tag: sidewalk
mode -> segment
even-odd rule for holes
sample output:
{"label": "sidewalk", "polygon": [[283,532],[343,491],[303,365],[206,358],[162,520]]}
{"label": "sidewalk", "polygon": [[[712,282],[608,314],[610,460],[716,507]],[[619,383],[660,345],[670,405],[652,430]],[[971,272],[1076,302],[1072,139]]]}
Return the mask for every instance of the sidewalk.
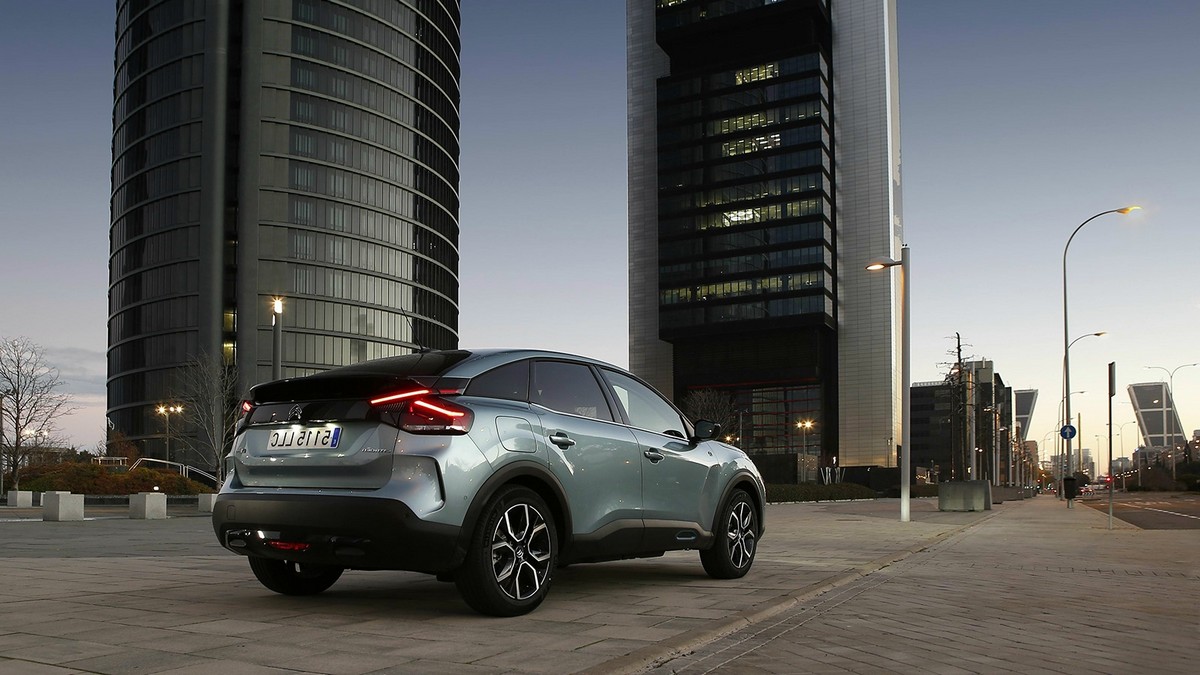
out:
{"label": "sidewalk", "polygon": [[999,506],[996,515],[890,566],[808,601],[767,621],[717,640],[688,655],[661,663],[653,673],[1021,673],[1196,673],[1196,648],[1200,630],[1200,533],[1196,530],[1140,530],[1115,519],[1109,531],[1107,514],[1079,505],[1070,510],[1050,496]]}
{"label": "sidewalk", "polygon": [[[1044,611],[1055,621],[1065,622],[1054,606],[1071,594],[1088,615],[1111,615],[1092,597],[1115,579],[1114,569],[1163,570],[1162,551],[1180,550],[1175,577],[1128,577],[1151,587],[1165,579],[1170,586],[1145,600],[1163,609],[1197,597],[1199,538],[1194,532],[1106,531],[1106,517],[1088,508],[1068,510],[1046,497],[1002,504],[986,513],[938,513],[935,500],[913,500],[911,524],[898,522],[899,501],[771,505],[756,567],[746,579],[713,581],[703,573],[696,553],[674,553],[657,559],[574,566],[558,572],[547,601],[531,615],[510,619],[483,618],[467,609],[452,586],[415,573],[349,572],[325,594],[304,599],[266,592],[253,578],[244,559],[218,548],[206,518],[182,517],[159,521],[108,519],[66,523],[0,522],[0,671],[7,673],[359,673],[636,672],[662,663],[661,671],[704,672],[723,662],[722,672],[805,672],[822,666],[820,646],[866,653],[928,654],[946,648],[939,661],[888,660],[896,671],[922,672],[944,663],[966,663],[968,655],[997,659],[990,635],[1019,631],[1004,611],[940,610],[958,596],[1004,597],[1003,608]],[[836,621],[834,641],[792,632],[752,650],[728,647],[731,632],[747,629],[737,640],[785,621],[815,604],[849,594],[859,596],[837,604],[851,619]],[[863,585],[899,576],[917,570],[928,578],[880,587],[909,589],[923,601],[916,613],[905,598],[878,605]],[[1161,629],[1137,600],[1126,599],[1121,631]],[[1195,616],[1175,611],[1166,636],[1197,635]],[[1118,634],[1088,622],[1088,643],[1103,651]],[[975,642],[945,644],[955,620],[966,622]],[[1101,562],[1117,539],[1133,558]],[[1004,590],[1033,574],[1042,590]],[[880,672],[879,663],[868,660],[838,672]],[[771,650],[786,643],[795,653],[777,655]],[[1088,560],[1109,573],[1063,571],[1092,568]],[[893,650],[923,630],[919,643]],[[1066,539],[1071,545],[1059,550],[1049,543]],[[711,649],[723,649],[721,658],[703,656]],[[905,634],[894,626],[920,626]],[[1075,577],[1093,581],[1077,588]]]}

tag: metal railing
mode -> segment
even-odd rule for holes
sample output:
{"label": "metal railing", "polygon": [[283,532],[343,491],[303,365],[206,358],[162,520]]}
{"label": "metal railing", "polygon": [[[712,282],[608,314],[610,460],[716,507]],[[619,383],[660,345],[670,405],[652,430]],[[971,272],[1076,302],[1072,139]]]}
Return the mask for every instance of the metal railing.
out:
{"label": "metal railing", "polygon": [[152,463],[169,467],[176,471],[185,478],[191,478],[191,474],[195,474],[204,478],[214,486],[220,484],[218,479],[215,475],[204,470],[177,462],[152,458],[142,457],[133,462],[128,469],[131,471],[144,463]]}

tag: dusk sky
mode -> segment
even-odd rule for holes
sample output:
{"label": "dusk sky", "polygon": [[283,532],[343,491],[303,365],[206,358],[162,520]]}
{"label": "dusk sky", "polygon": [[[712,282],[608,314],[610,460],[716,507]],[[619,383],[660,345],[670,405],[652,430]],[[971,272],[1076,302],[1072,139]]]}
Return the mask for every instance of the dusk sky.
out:
{"label": "dusk sky", "polygon": [[[1073,406],[1083,416],[1082,447],[1105,448],[1107,363],[1117,362],[1116,425],[1134,420],[1125,385],[1166,379],[1162,369],[1200,361],[1200,262],[1200,137],[1194,119],[1200,108],[1200,5],[1192,0],[1005,0],[899,0],[899,35],[903,218],[912,254],[913,380],[942,380],[958,331],[967,357],[991,359],[1007,385],[1040,391],[1028,438],[1042,442],[1056,429],[1061,390],[1063,248],[1073,228],[1095,213],[1136,203],[1145,209],[1128,216],[1109,215],[1092,222],[1074,239],[1068,261],[1071,338],[1104,330],[1108,336],[1081,340],[1072,350]],[[627,365],[625,2],[618,0],[464,0],[462,36],[461,347],[526,346],[572,351]],[[48,360],[59,369],[78,410],[59,425],[65,441],[91,447],[103,436],[114,10],[112,2],[0,0],[0,205],[0,337],[25,336],[43,346]],[[1200,367],[1178,369],[1173,384],[1186,433],[1200,428]],[[1135,425],[1126,425],[1125,455],[1137,445]]]}

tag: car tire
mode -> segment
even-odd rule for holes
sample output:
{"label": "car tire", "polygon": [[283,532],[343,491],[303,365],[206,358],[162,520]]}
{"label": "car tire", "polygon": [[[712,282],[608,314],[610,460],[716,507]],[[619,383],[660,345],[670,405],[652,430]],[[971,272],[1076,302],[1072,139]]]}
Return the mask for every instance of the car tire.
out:
{"label": "car tire", "polygon": [[251,556],[249,560],[250,567],[258,580],[268,589],[284,595],[313,595],[323,592],[335,583],[343,573],[343,568],[323,565],[306,564]]}
{"label": "car tire", "polygon": [[705,572],[711,577],[721,579],[741,578],[751,569],[756,552],[759,531],[757,511],[753,502],[744,490],[738,489],[733,491],[719,512],[714,535],[714,544],[708,549],[699,551]]}
{"label": "car tire", "polygon": [[471,538],[465,560],[455,577],[456,585],[467,604],[480,613],[497,616],[517,616],[530,612],[542,602],[548,590],[558,558],[558,538],[552,513],[543,499],[534,491],[521,486],[511,485],[502,488],[490,499]]}

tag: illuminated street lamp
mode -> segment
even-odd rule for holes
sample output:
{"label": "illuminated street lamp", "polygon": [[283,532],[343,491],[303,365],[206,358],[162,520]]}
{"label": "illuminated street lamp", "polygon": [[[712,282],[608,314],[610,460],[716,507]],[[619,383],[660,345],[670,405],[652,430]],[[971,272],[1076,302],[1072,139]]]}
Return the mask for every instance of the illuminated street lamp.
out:
{"label": "illuminated street lamp", "polygon": [[[1140,210],[1141,206],[1128,206],[1122,208],[1104,211],[1092,216],[1077,226],[1068,239],[1064,248],[1062,263],[1063,319],[1063,342],[1064,346],[1063,367],[1063,388],[1065,404],[1065,416],[1069,424],[1071,417],[1071,402],[1069,349],[1071,344],[1069,336],[1068,313],[1067,256],[1070,245],[1074,237],[1085,225],[1101,216],[1115,213],[1124,215],[1136,210]],[[1073,475],[1071,464],[1071,438],[1065,438],[1065,448],[1068,462],[1066,475]],[[1068,500],[1068,506],[1072,505]]]}
{"label": "illuminated street lamp", "polygon": [[808,443],[807,439],[808,433],[814,426],[814,422],[811,420],[804,420],[797,423],[797,427],[802,430],[803,444],[803,453],[805,465],[805,474],[807,480],[808,462]]}
{"label": "illuminated street lamp", "polygon": [[164,405],[160,404],[157,408],[157,413],[164,416],[165,424],[165,437],[166,459],[169,461],[174,461],[171,451],[170,415],[182,413],[184,409],[182,405]]}
{"label": "illuminated street lamp", "polygon": [[283,298],[279,297],[272,298],[272,316],[273,338],[272,365],[272,380],[278,380],[282,378],[281,369],[282,335],[282,326]]}
{"label": "illuminated street lamp", "polygon": [[902,429],[901,464],[901,505],[900,522],[910,522],[910,468],[911,446],[911,394],[910,390],[911,378],[910,362],[911,358],[910,293],[910,248],[906,245],[901,248],[901,260],[883,259],[871,262],[865,269],[874,271],[899,266],[900,270],[901,301],[900,306],[902,332],[902,412],[901,425]]}

